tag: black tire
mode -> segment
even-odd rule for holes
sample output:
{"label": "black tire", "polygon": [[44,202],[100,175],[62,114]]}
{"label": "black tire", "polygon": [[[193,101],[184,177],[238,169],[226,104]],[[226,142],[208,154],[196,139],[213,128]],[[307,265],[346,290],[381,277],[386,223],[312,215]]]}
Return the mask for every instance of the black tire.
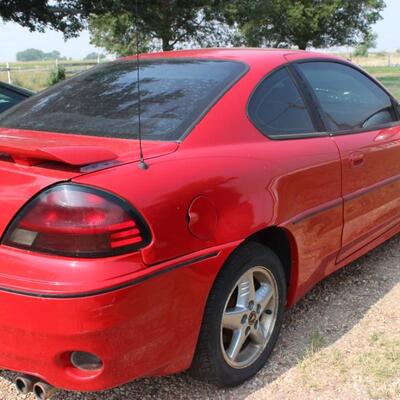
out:
{"label": "black tire", "polygon": [[[255,375],[266,363],[277,341],[282,324],[286,302],[287,285],[283,267],[281,261],[272,250],[265,246],[254,242],[250,242],[243,245],[232,254],[220,272],[209,295],[203,319],[196,351],[190,371],[191,375],[197,379],[223,387],[231,387],[239,385]],[[262,266],[272,274],[275,279],[278,292],[277,311],[276,322],[266,346],[262,352],[252,364],[244,368],[235,368],[228,364],[224,357],[220,339],[222,318],[227,300],[240,277],[247,271],[256,266]]]}

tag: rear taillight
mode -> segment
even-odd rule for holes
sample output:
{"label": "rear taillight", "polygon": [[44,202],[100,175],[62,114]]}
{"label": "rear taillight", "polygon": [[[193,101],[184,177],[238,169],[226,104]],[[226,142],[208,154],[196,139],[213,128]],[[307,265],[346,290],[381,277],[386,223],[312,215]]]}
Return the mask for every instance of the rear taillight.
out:
{"label": "rear taillight", "polygon": [[149,229],[140,215],[126,202],[120,198],[107,192],[93,188],[79,185],[66,183],[55,186],[41,193],[25,206],[20,212],[7,231],[3,240],[3,244],[38,252],[49,253],[77,257],[102,257],[125,253],[137,250],[149,243],[150,238]]}

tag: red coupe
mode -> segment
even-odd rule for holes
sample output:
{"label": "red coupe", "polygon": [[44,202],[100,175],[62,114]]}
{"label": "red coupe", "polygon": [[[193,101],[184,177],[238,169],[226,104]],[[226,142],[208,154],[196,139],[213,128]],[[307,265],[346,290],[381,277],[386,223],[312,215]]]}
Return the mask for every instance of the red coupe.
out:
{"label": "red coupe", "polygon": [[188,369],[198,378],[224,386],[238,385],[255,374],[265,363],[277,340],[285,309],[292,306],[321,279],[375,247],[400,230],[400,108],[398,102],[373,78],[349,62],[322,54],[286,50],[216,49],[141,55],[139,80],[135,56],[107,63],[57,85],[17,105],[0,116],[0,190],[2,205],[0,215],[0,367],[21,373],[16,381],[18,389],[45,399],[54,387],[90,392],[113,387],[140,377],[170,374]]}

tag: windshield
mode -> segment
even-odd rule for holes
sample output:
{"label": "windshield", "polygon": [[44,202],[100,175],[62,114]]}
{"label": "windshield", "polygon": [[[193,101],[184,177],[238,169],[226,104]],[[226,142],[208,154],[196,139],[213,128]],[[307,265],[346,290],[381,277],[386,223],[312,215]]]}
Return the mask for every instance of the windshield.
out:
{"label": "windshield", "polygon": [[[138,139],[138,105],[136,60],[121,60],[97,66],[86,72],[52,87],[20,104],[0,116],[0,127],[107,137]],[[212,105],[220,95],[240,77],[246,69],[245,64],[228,61],[191,59],[154,59],[140,61],[140,89],[142,138],[148,140],[162,140],[173,141],[178,140],[187,133],[208,107]]]}

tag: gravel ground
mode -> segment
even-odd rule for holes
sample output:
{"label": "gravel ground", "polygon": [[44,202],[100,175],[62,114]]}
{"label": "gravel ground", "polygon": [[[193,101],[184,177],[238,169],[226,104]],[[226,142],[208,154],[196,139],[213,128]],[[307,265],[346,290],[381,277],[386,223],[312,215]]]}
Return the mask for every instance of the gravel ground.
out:
{"label": "gravel ground", "polygon": [[[235,389],[223,390],[195,381],[185,374],[165,378],[143,379],[110,391],[88,394],[61,392],[54,396],[54,400],[125,399],[277,399],[369,399],[400,399],[400,370],[393,370],[391,375],[386,371],[390,368],[385,363],[377,381],[380,391],[371,391],[368,383],[363,380],[370,370],[363,368],[345,369],[347,360],[362,360],[361,367],[370,365],[360,356],[371,353],[371,344],[366,338],[374,338],[378,331],[394,344],[390,353],[384,351],[381,361],[389,360],[391,368],[399,366],[400,322],[399,308],[400,298],[400,236],[397,236],[372,252],[331,276],[318,285],[286,315],[282,333],[275,350],[266,366],[255,378]],[[10,381],[14,376],[8,372],[1,372],[0,377],[0,400],[34,399],[32,395],[18,396]],[[377,336],[378,350],[385,347],[379,342],[381,336]],[[339,354],[346,354],[347,358],[338,362]],[[344,367],[336,370],[332,366]]]}

